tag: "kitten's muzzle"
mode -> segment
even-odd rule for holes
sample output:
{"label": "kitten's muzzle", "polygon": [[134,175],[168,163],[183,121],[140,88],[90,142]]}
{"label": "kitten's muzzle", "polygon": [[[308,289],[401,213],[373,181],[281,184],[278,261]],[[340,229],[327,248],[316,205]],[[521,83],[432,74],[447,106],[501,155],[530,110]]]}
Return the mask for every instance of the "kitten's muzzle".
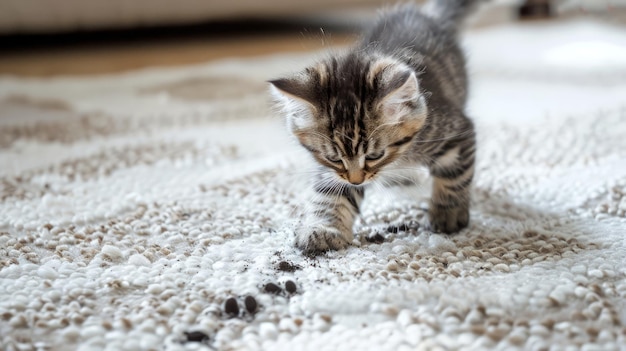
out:
{"label": "kitten's muzzle", "polygon": [[362,184],[365,180],[365,172],[361,170],[356,170],[358,171],[349,172],[347,176],[347,179],[351,184],[356,185]]}

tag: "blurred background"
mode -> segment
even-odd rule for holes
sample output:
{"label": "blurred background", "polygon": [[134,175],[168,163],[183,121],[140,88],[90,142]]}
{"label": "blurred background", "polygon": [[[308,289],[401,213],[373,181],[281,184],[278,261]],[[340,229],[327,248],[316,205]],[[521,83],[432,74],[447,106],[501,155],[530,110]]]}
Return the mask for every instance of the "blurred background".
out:
{"label": "blurred background", "polygon": [[[387,0],[175,0],[0,0],[0,75],[48,76],[110,73],[153,66],[171,66],[189,64],[230,57],[242,57],[276,53],[317,50],[329,45],[343,45],[351,42],[360,28],[372,20],[378,9],[395,3]],[[497,25],[515,21],[526,21],[531,26],[535,23],[581,17],[621,24],[626,23],[626,0],[493,0],[473,17],[468,26],[472,28]]]}

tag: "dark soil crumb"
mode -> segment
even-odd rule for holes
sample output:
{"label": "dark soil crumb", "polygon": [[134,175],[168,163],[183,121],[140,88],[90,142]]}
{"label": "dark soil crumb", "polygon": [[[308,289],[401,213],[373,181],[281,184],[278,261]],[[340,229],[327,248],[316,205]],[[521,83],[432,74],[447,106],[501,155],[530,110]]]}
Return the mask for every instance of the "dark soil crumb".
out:
{"label": "dark soil crumb", "polygon": [[236,299],[231,297],[232,298],[227,299],[224,306],[224,309],[227,314],[233,317],[238,315],[239,313],[239,307]]}
{"label": "dark soil crumb", "polygon": [[387,232],[394,233],[402,232],[406,232],[413,228],[417,229],[418,225],[415,223],[411,222],[410,226],[404,223],[397,226],[390,226],[387,228]]}
{"label": "dark soil crumb", "polygon": [[326,314],[322,314],[320,315],[321,319],[322,319],[328,323],[331,323],[332,321],[332,316]]}
{"label": "dark soil crumb", "polygon": [[366,241],[379,244],[384,242],[385,238],[381,234],[377,233],[376,235],[366,237]]}
{"label": "dark soil crumb", "polygon": [[244,301],[245,307],[247,311],[251,314],[252,314],[256,313],[258,306],[257,302],[255,298],[251,296],[247,296]]}
{"label": "dark soil crumb", "polygon": [[286,280],[285,287],[286,291],[291,294],[295,293],[297,289],[296,285],[293,281],[289,280],[287,282]]}
{"label": "dark soil crumb", "polygon": [[184,332],[185,335],[187,339],[187,342],[204,342],[209,340],[209,338],[204,332],[198,331],[194,331],[190,332]]}
{"label": "dark soil crumb", "polygon": [[285,261],[282,261],[278,263],[277,269],[281,271],[288,272],[293,272],[299,269],[300,269],[300,267],[289,262]]}
{"label": "dark soil crumb", "polygon": [[279,286],[273,283],[269,283],[264,286],[264,291],[268,293],[277,294],[279,294],[282,290]]}

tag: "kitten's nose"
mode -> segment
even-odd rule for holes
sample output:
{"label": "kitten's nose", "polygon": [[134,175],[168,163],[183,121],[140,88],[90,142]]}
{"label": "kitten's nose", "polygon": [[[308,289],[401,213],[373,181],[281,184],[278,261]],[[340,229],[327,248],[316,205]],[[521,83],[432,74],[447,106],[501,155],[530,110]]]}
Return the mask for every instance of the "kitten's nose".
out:
{"label": "kitten's nose", "polygon": [[364,172],[360,171],[355,171],[357,172],[349,172],[348,175],[348,181],[353,184],[356,185],[362,184],[365,179],[365,175]]}

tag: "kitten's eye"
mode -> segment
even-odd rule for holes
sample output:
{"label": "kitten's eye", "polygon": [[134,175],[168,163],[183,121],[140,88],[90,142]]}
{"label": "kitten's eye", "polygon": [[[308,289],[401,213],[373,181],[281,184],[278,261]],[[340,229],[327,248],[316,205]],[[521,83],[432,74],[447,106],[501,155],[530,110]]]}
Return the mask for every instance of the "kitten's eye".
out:
{"label": "kitten's eye", "polygon": [[383,151],[372,153],[369,154],[365,156],[365,159],[369,161],[373,161],[382,158],[385,153],[384,150]]}
{"label": "kitten's eye", "polygon": [[332,155],[328,155],[324,157],[329,161],[333,163],[341,163],[341,158],[338,156]]}

